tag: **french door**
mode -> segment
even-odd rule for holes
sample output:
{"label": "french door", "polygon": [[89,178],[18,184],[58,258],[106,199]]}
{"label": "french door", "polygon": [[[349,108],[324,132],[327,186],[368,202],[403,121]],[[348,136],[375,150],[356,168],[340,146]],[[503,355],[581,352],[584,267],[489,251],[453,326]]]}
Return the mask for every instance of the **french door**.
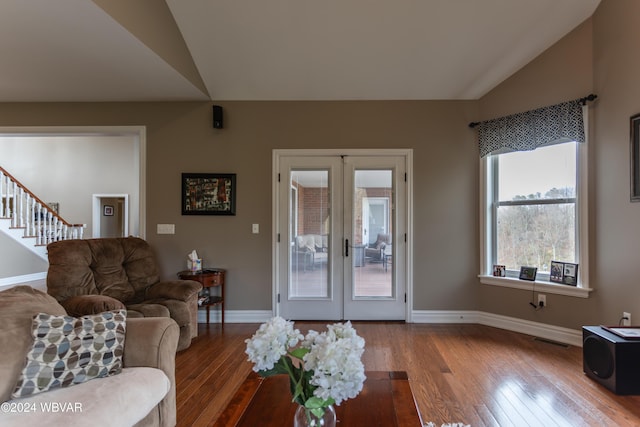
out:
{"label": "french door", "polygon": [[354,150],[338,155],[322,151],[276,150],[274,154],[274,168],[279,179],[275,187],[275,243],[274,272],[276,313],[290,320],[407,320],[407,255],[408,225],[407,165],[411,157],[403,153],[380,150],[373,153]]}

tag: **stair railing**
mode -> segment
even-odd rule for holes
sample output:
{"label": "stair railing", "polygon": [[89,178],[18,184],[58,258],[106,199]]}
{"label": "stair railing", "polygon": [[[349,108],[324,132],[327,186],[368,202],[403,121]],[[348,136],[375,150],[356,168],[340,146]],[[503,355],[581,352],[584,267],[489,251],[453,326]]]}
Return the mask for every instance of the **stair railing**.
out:
{"label": "stair railing", "polygon": [[10,228],[24,228],[24,237],[36,237],[36,245],[45,245],[59,240],[82,239],[84,226],[80,224],[70,224],[61,217],[48,205],[36,196],[4,169],[0,166],[0,218],[11,219]]}

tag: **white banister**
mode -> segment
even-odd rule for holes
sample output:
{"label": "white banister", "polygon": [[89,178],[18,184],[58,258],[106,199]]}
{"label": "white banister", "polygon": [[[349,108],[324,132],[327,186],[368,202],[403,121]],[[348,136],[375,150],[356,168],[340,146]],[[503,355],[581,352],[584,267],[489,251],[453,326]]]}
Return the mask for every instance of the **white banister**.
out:
{"label": "white banister", "polygon": [[8,177],[4,173],[0,171],[0,195],[2,198],[0,205],[0,217],[3,218],[8,217],[8,212],[7,214],[8,208]]}
{"label": "white banister", "polygon": [[70,224],[62,218],[47,205],[8,173],[0,166],[0,218],[8,219],[8,228],[23,229],[21,236],[35,238],[35,246],[43,246],[59,240],[78,239],[83,239],[83,224]]}
{"label": "white banister", "polygon": [[16,214],[15,216],[16,208],[16,202],[15,197],[17,185],[15,182],[12,182],[11,189],[10,193],[11,193],[11,199],[12,204],[10,218],[11,216],[11,225],[12,227],[16,227]]}

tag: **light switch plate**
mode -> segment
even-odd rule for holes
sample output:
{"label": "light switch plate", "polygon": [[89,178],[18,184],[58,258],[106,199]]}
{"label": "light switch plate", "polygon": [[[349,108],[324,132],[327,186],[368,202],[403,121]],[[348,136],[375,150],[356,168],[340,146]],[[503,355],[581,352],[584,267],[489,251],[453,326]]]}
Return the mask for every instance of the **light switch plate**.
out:
{"label": "light switch plate", "polygon": [[175,224],[157,224],[157,234],[175,234]]}
{"label": "light switch plate", "polygon": [[252,233],[255,234],[259,234],[259,224],[252,224]]}

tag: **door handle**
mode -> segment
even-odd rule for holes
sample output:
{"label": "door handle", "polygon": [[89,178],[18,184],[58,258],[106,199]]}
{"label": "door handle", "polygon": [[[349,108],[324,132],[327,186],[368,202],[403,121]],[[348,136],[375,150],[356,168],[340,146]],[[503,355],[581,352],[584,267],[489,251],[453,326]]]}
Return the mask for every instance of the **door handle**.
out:
{"label": "door handle", "polygon": [[349,240],[347,239],[345,239],[345,257],[348,257],[349,255]]}

